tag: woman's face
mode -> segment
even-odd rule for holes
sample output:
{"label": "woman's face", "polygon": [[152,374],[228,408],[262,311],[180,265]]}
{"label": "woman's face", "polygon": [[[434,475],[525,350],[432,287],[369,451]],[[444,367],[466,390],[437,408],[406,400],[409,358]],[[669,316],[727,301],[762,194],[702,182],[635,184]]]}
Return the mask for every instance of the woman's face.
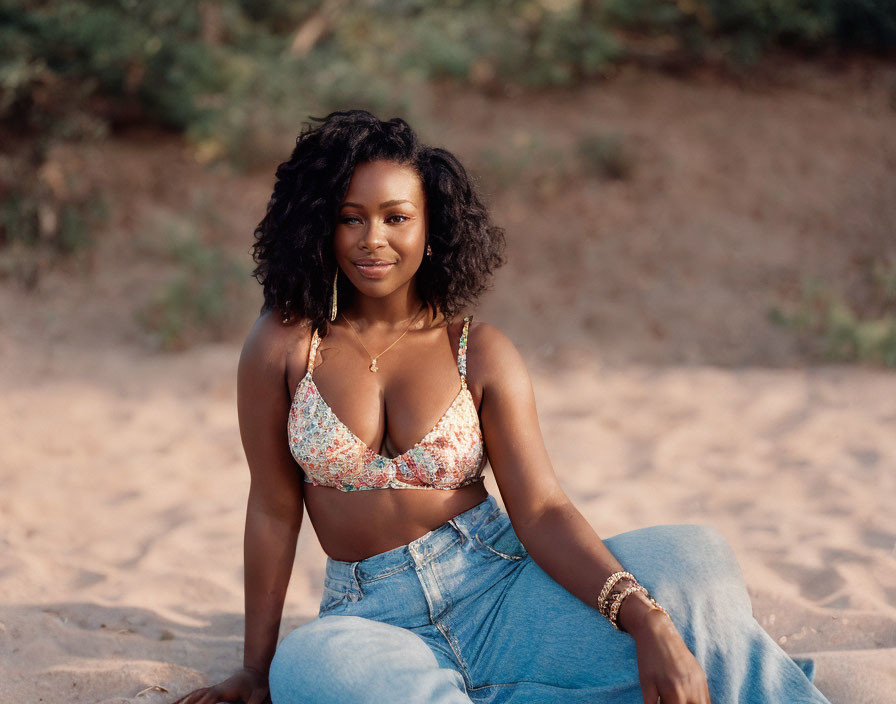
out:
{"label": "woman's face", "polygon": [[427,221],[425,196],[420,178],[413,168],[388,161],[372,161],[358,164],[354,171],[337,220],[334,237],[335,256],[340,267],[361,294],[372,297],[384,297],[412,280],[422,261],[426,244]]}

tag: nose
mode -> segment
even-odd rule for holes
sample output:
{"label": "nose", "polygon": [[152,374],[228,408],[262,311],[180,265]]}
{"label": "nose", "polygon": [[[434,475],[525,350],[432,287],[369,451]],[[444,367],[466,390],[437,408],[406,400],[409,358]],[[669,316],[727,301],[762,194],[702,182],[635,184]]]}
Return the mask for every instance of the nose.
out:
{"label": "nose", "polygon": [[385,231],[385,226],[381,226],[374,222],[370,222],[363,230],[360,235],[358,246],[365,251],[374,251],[385,246],[387,242]]}

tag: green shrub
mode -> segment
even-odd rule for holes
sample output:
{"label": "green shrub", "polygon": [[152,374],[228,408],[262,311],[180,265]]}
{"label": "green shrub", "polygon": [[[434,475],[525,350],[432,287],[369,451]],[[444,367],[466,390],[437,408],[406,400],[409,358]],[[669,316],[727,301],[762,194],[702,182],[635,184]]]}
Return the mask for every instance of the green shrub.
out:
{"label": "green shrub", "polygon": [[655,36],[662,35],[677,38],[680,47],[698,58],[715,49],[734,64],[754,64],[772,45],[808,50],[817,50],[829,46],[886,51],[896,48],[896,0],[689,0],[672,3],[662,0],[607,0],[604,19],[608,24]]}
{"label": "green shrub", "polygon": [[[228,85],[218,48],[200,38],[197,3],[191,0],[169,0],[163,3],[144,3],[133,0],[110,0],[18,3],[4,0],[0,8],[0,47],[0,75],[6,76],[5,87],[13,89],[3,105],[2,119],[17,119],[36,129],[53,129],[57,120],[41,120],[41,103],[55,102],[64,113],[92,112],[112,121],[133,120],[137,116],[179,129],[210,117],[204,102],[208,95],[225,91]],[[101,96],[102,100],[88,107],[88,100]]]}
{"label": "green shrub", "polygon": [[473,168],[490,190],[525,189],[537,197],[551,197],[575,178],[629,179],[634,171],[635,154],[619,133],[588,133],[579,137],[571,146],[566,147],[547,142],[539,133],[517,132],[508,136],[507,143],[482,149],[473,159]]}
{"label": "green shrub", "polygon": [[803,281],[800,301],[791,308],[776,305],[769,308],[768,317],[774,323],[798,333],[820,357],[831,361],[856,362],[896,366],[896,265],[889,265],[882,261],[874,261],[870,269],[873,288],[869,313],[861,314],[839,298],[817,278],[810,278]]}
{"label": "green shrub", "polygon": [[68,138],[101,131],[105,123],[151,122],[187,132],[192,140],[205,144],[205,156],[240,152],[249,163],[257,132],[270,124],[294,131],[311,112],[361,105],[380,112],[409,112],[427,80],[444,78],[492,88],[570,85],[602,75],[627,57],[626,32],[672,39],[696,59],[713,50],[739,62],[754,62],[771,45],[818,49],[830,44],[890,51],[896,44],[896,0],[604,0],[447,0],[368,0],[363,3],[345,3],[307,56],[292,56],[288,50],[296,30],[326,2],[322,0],[219,0],[210,3],[197,0],[0,0],[0,121],[45,136]]}
{"label": "green shrub", "polygon": [[17,280],[28,289],[36,287],[44,270],[53,266],[60,260],[75,255],[87,261],[86,254],[93,244],[93,232],[108,219],[109,204],[106,197],[93,185],[80,183],[74,188],[71,182],[77,178],[71,174],[60,173],[63,193],[57,193],[30,169],[23,169],[23,164],[15,160],[5,160],[0,167],[0,182],[7,195],[0,203],[0,251],[4,251],[3,262],[0,266],[0,278]]}
{"label": "green shrub", "polygon": [[161,218],[151,231],[138,239],[138,251],[157,259],[162,266],[167,262],[171,271],[165,280],[152,293],[148,300],[136,313],[138,322],[153,338],[162,350],[184,349],[200,341],[226,339],[249,296],[251,277],[248,263],[235,260],[220,248],[203,242],[196,224],[188,219],[176,217],[168,219]]}

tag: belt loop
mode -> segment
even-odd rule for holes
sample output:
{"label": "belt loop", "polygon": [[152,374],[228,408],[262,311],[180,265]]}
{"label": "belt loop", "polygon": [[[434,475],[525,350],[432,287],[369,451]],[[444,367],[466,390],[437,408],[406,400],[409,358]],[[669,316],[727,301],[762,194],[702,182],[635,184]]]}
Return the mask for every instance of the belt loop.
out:
{"label": "belt loop", "polygon": [[356,561],[351,563],[351,574],[352,582],[351,586],[359,595],[363,596],[363,592],[361,588],[360,581],[357,574],[357,568],[359,563]]}
{"label": "belt loop", "polygon": [[468,529],[464,523],[456,520],[454,517],[450,519],[449,518],[448,522],[457,532],[460,535],[461,543],[462,544],[467,540],[472,538]]}

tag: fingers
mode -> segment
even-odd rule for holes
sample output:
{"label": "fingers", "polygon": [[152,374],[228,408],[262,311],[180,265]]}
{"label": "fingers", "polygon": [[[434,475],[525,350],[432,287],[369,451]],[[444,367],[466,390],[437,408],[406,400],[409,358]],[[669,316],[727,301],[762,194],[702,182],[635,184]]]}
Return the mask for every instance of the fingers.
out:
{"label": "fingers", "polygon": [[659,697],[657,688],[652,683],[646,684],[642,683],[642,693],[644,704],[656,704]]}
{"label": "fingers", "polygon": [[221,701],[221,693],[218,687],[212,687],[206,692],[204,696],[197,701],[196,704],[217,704],[217,702]]}
{"label": "fingers", "polygon": [[698,696],[694,701],[698,704],[710,704],[710,698],[707,679],[702,667],[695,676],[697,679],[695,688],[698,692]]}
{"label": "fingers", "polygon": [[208,687],[196,690],[171,703],[174,704],[217,704],[221,702],[241,701],[247,704],[264,704],[267,700],[269,692],[268,688],[259,682],[251,682],[243,674],[239,673],[224,682]]}
{"label": "fingers", "polygon": [[267,688],[261,688],[253,691],[252,695],[250,697],[247,702],[247,704],[263,704],[267,698],[268,692]]}
{"label": "fingers", "polygon": [[171,704],[195,704],[199,699],[209,688],[200,688],[202,689],[195,690],[180,698]]}
{"label": "fingers", "polygon": [[659,699],[660,704],[711,704],[708,685],[704,677],[702,682],[667,684],[663,686],[646,688],[642,686],[642,693],[645,703],[656,704]]}
{"label": "fingers", "polygon": [[692,702],[696,702],[696,700],[688,698],[683,688],[676,687],[668,690],[660,690],[660,700],[661,704],[692,704]]}
{"label": "fingers", "polygon": [[212,704],[218,701],[217,692],[217,687],[213,687],[207,688],[203,694],[194,702],[190,702],[190,704]]}

